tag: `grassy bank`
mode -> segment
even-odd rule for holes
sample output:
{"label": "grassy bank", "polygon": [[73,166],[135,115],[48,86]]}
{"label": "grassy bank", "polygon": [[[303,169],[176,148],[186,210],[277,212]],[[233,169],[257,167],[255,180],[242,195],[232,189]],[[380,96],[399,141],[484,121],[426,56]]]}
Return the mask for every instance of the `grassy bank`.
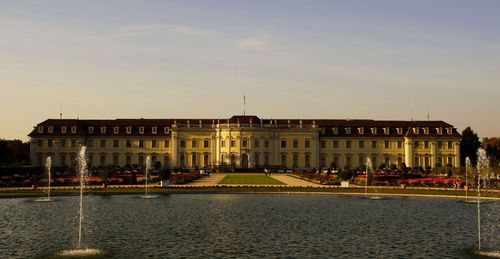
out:
{"label": "grassy bank", "polygon": [[[163,194],[201,194],[234,193],[287,193],[291,194],[295,193],[326,194],[342,194],[363,195],[366,189],[353,187],[349,188],[330,188],[271,186],[222,186],[194,187],[182,186],[180,187],[158,188],[150,188],[150,193]],[[465,191],[461,190],[418,189],[388,188],[369,189],[369,194],[411,196],[441,196],[461,198],[465,196]],[[117,188],[109,187],[107,188],[99,188],[87,189],[86,193],[94,195],[130,195],[135,194],[139,195],[145,192],[143,188]],[[47,195],[46,192],[38,190],[21,190],[11,191],[5,190],[0,192],[0,198],[33,197],[42,197]],[[51,191],[53,196],[70,196],[79,195],[79,190],[75,189],[55,189]],[[500,193],[496,192],[482,192],[482,197],[500,199]],[[475,197],[475,192],[469,192],[469,197]]]}

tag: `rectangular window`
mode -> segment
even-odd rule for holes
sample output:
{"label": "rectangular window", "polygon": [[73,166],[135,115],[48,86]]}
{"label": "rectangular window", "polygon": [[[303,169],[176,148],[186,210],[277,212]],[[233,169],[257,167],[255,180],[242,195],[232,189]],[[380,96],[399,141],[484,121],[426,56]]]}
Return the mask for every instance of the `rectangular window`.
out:
{"label": "rectangular window", "polygon": [[131,156],[130,155],[126,155],[126,165],[131,165]]}
{"label": "rectangular window", "polygon": [[53,145],[53,140],[50,139],[47,141],[48,145],[47,145],[50,149]]}
{"label": "rectangular window", "polygon": [[93,140],[87,140],[87,146],[91,148],[93,147]]}
{"label": "rectangular window", "polygon": [[74,140],[71,140],[71,147],[74,147],[72,148],[76,147],[76,140],[72,139]]}
{"label": "rectangular window", "polygon": [[221,147],[225,148],[224,147],[226,146],[226,144],[225,140],[221,140]]}
{"label": "rectangular window", "polygon": [[113,146],[114,148],[118,148],[119,146],[119,140],[113,140]]}
{"label": "rectangular window", "polygon": [[452,141],[448,141],[447,145],[448,147],[448,149],[452,149],[453,148],[452,145]]}
{"label": "rectangular window", "polygon": [[385,149],[389,149],[390,147],[390,141],[384,141],[384,147]]}
{"label": "rectangular window", "polygon": [[438,148],[441,149],[443,148],[443,142],[442,141],[438,141]]}
{"label": "rectangular window", "polygon": [[346,148],[349,148],[347,149],[351,148],[351,142],[352,141],[348,140],[346,142]]}
{"label": "rectangular window", "polygon": [[429,148],[429,141],[425,141],[424,144],[424,148],[427,149]]}
{"label": "rectangular window", "polygon": [[209,148],[209,141],[210,140],[206,139],[204,141],[204,148]]}
{"label": "rectangular window", "polygon": [[165,140],[164,143],[164,148],[169,148],[169,140]]}
{"label": "rectangular window", "polygon": [[325,168],[326,168],[326,156],[321,156],[320,159],[320,167]]}
{"label": "rectangular window", "polygon": [[100,158],[100,165],[103,166],[106,164],[106,156],[105,155],[101,155]]}
{"label": "rectangular window", "polygon": [[113,155],[113,165],[116,166],[118,165],[118,155]]}
{"label": "rectangular window", "polygon": [[53,126],[48,126],[48,133],[53,133]]}
{"label": "rectangular window", "polygon": [[152,134],[157,134],[157,127],[152,127]]}
{"label": "rectangular window", "polygon": [[269,147],[269,142],[270,141],[266,140],[264,142],[264,147],[267,148]]}
{"label": "rectangular window", "polygon": [[359,142],[359,148],[364,148],[364,142],[365,141],[361,140]]}
{"label": "rectangular window", "polygon": [[243,139],[242,141],[242,145],[245,149],[247,146],[247,139]]}
{"label": "rectangular window", "polygon": [[293,148],[298,148],[298,140],[293,140]]}
{"label": "rectangular window", "polygon": [[402,141],[398,141],[397,144],[398,149],[401,149],[402,147]]}
{"label": "rectangular window", "polygon": [[333,148],[338,148],[339,144],[338,140],[334,140],[333,143]]}
{"label": "rectangular window", "polygon": [[346,165],[347,167],[351,167],[352,165],[352,160],[351,156],[346,156]]}
{"label": "rectangular window", "polygon": [[186,146],[186,143],[184,139],[181,139],[180,143],[180,147],[183,148],[187,147]]}
{"label": "rectangular window", "polygon": [[157,148],[157,141],[156,140],[152,140],[151,144],[152,142],[152,148]]}
{"label": "rectangular window", "polygon": [[102,148],[106,148],[106,140],[101,140],[100,143],[100,147]]}
{"label": "rectangular window", "polygon": [[264,158],[265,161],[264,162],[265,165],[269,165],[269,154],[267,153],[265,153]]}
{"label": "rectangular window", "polygon": [[61,161],[61,165],[64,166],[66,165],[66,155],[62,154],[61,155],[60,157]]}
{"label": "rectangular window", "polygon": [[310,156],[311,155],[307,154],[305,156],[305,166],[306,168],[310,168]]}
{"label": "rectangular window", "polygon": [[132,130],[132,127],[126,127],[126,132],[127,134],[131,134]]}
{"label": "rectangular window", "polygon": [[326,148],[326,141],[325,140],[321,140],[320,143],[320,147],[322,148]]}
{"label": "rectangular window", "polygon": [[88,126],[88,130],[89,134],[93,134],[94,132],[94,127],[90,126],[89,128]]}
{"label": "rectangular window", "polygon": [[66,140],[64,139],[62,140],[61,141],[60,147],[61,146],[63,148],[67,147],[66,146]]}
{"label": "rectangular window", "polygon": [[281,148],[286,148],[286,140],[281,140]]}
{"label": "rectangular window", "polygon": [[334,135],[338,135],[338,128],[336,127],[334,128],[332,128],[333,133]]}
{"label": "rectangular window", "polygon": [[43,140],[38,140],[37,142],[37,146],[40,148],[44,147],[43,146]]}
{"label": "rectangular window", "polygon": [[144,148],[144,141],[143,140],[139,140],[139,148]]}
{"label": "rectangular window", "polygon": [[115,126],[113,130],[114,132],[114,134],[118,134],[119,132],[119,127]]}
{"label": "rectangular window", "polygon": [[126,140],[126,146],[127,148],[131,148],[132,144],[131,146],[131,140]]}
{"label": "rectangular window", "polygon": [[197,140],[196,139],[192,139],[192,148],[197,148]]}
{"label": "rectangular window", "polygon": [[38,126],[38,133],[43,133],[43,126]]}
{"label": "rectangular window", "polygon": [[372,141],[371,143],[372,149],[376,149],[377,147],[377,141]]}
{"label": "rectangular window", "polygon": [[260,143],[258,139],[257,138],[254,142],[254,144],[255,148],[259,148]]}
{"label": "rectangular window", "polygon": [[231,147],[235,147],[236,146],[235,143],[236,143],[235,140],[231,140],[230,143]]}
{"label": "rectangular window", "polygon": [[144,127],[139,127],[139,132],[140,134],[144,134]]}
{"label": "rectangular window", "polygon": [[305,148],[310,148],[310,140],[305,140]]}
{"label": "rectangular window", "polygon": [[106,132],[106,127],[101,127],[100,130],[101,130],[101,134],[105,134]]}
{"label": "rectangular window", "polygon": [[420,148],[420,144],[419,141],[414,141],[414,148]]}
{"label": "rectangular window", "polygon": [[71,129],[71,133],[76,133],[77,131],[77,127],[76,126],[72,126]]}
{"label": "rectangular window", "polygon": [[66,133],[67,131],[67,127],[65,126],[61,126],[61,133]]}

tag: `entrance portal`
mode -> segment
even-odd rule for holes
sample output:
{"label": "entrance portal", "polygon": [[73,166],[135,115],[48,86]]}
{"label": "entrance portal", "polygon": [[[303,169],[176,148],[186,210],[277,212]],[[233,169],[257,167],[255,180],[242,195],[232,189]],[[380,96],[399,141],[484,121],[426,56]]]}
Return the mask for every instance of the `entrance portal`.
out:
{"label": "entrance portal", "polygon": [[248,167],[248,155],[246,154],[242,154],[241,159],[242,159],[241,162],[241,167],[245,169],[249,168]]}

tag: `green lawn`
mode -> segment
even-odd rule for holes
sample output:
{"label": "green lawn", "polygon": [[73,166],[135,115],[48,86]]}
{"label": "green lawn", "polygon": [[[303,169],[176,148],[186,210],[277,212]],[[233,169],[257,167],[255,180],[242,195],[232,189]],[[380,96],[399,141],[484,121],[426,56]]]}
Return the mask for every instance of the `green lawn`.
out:
{"label": "green lawn", "polygon": [[262,175],[229,175],[225,177],[218,183],[221,184],[262,184],[281,185],[285,185],[285,184],[268,176]]}

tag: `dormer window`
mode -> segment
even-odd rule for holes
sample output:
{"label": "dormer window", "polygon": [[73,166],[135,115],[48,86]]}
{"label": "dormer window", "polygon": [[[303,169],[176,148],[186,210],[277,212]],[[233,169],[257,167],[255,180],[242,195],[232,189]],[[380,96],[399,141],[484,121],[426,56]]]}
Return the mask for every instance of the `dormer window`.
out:
{"label": "dormer window", "polygon": [[452,135],[453,131],[453,128],[449,127],[447,129],[447,133],[448,135]]}
{"label": "dormer window", "polygon": [[61,133],[66,133],[67,131],[67,127],[65,126],[61,126]]}
{"label": "dormer window", "polygon": [[430,128],[427,127],[423,128],[423,130],[424,134],[428,135],[429,133],[429,129]]}
{"label": "dormer window", "polygon": [[439,128],[436,128],[437,133],[441,135],[442,133],[443,135],[443,130],[440,126]]}
{"label": "dormer window", "polygon": [[414,134],[419,134],[419,128],[418,127],[414,127],[413,130]]}
{"label": "dormer window", "polygon": [[131,134],[132,130],[132,127],[128,126],[130,127],[126,127],[126,132],[127,134]]}
{"label": "dormer window", "polygon": [[152,127],[152,134],[157,134],[157,127]]}
{"label": "dormer window", "polygon": [[401,134],[399,135],[403,134],[403,130],[404,129],[400,128],[395,129],[397,130],[397,134]]}
{"label": "dormer window", "polygon": [[106,132],[106,128],[107,127],[104,126],[100,127],[100,130],[101,134],[105,134]]}
{"label": "dormer window", "polygon": [[359,127],[358,129],[358,133],[362,135],[363,133],[364,135],[364,127]]}
{"label": "dormer window", "polygon": [[389,135],[390,132],[389,127],[385,127],[383,130],[385,135]]}
{"label": "dormer window", "polygon": [[169,133],[169,127],[164,127],[164,133],[167,134]]}
{"label": "dormer window", "polygon": [[77,131],[77,127],[76,126],[72,126],[71,129],[71,133],[76,133]]}
{"label": "dormer window", "polygon": [[351,128],[350,127],[346,127],[345,130],[346,134],[351,134]]}
{"label": "dormer window", "polygon": [[48,126],[48,130],[47,128],[48,133],[53,133],[53,126]]}
{"label": "dormer window", "polygon": [[44,127],[42,126],[38,126],[38,133],[43,133],[44,129]]}
{"label": "dormer window", "polygon": [[320,128],[320,132],[323,136],[325,133],[325,128]]}
{"label": "dormer window", "polygon": [[338,135],[338,129],[339,128],[336,127],[332,128],[332,130],[334,135]]}
{"label": "dormer window", "polygon": [[373,127],[372,129],[371,127],[371,133],[374,135],[378,134],[377,133],[377,128]]}
{"label": "dormer window", "polygon": [[88,129],[89,134],[93,134],[94,132],[94,127],[93,126],[89,126]]}
{"label": "dormer window", "polygon": [[113,130],[114,134],[118,134],[119,132],[119,127],[117,126],[115,126]]}
{"label": "dormer window", "polygon": [[144,134],[144,127],[139,127],[139,132],[140,134]]}

